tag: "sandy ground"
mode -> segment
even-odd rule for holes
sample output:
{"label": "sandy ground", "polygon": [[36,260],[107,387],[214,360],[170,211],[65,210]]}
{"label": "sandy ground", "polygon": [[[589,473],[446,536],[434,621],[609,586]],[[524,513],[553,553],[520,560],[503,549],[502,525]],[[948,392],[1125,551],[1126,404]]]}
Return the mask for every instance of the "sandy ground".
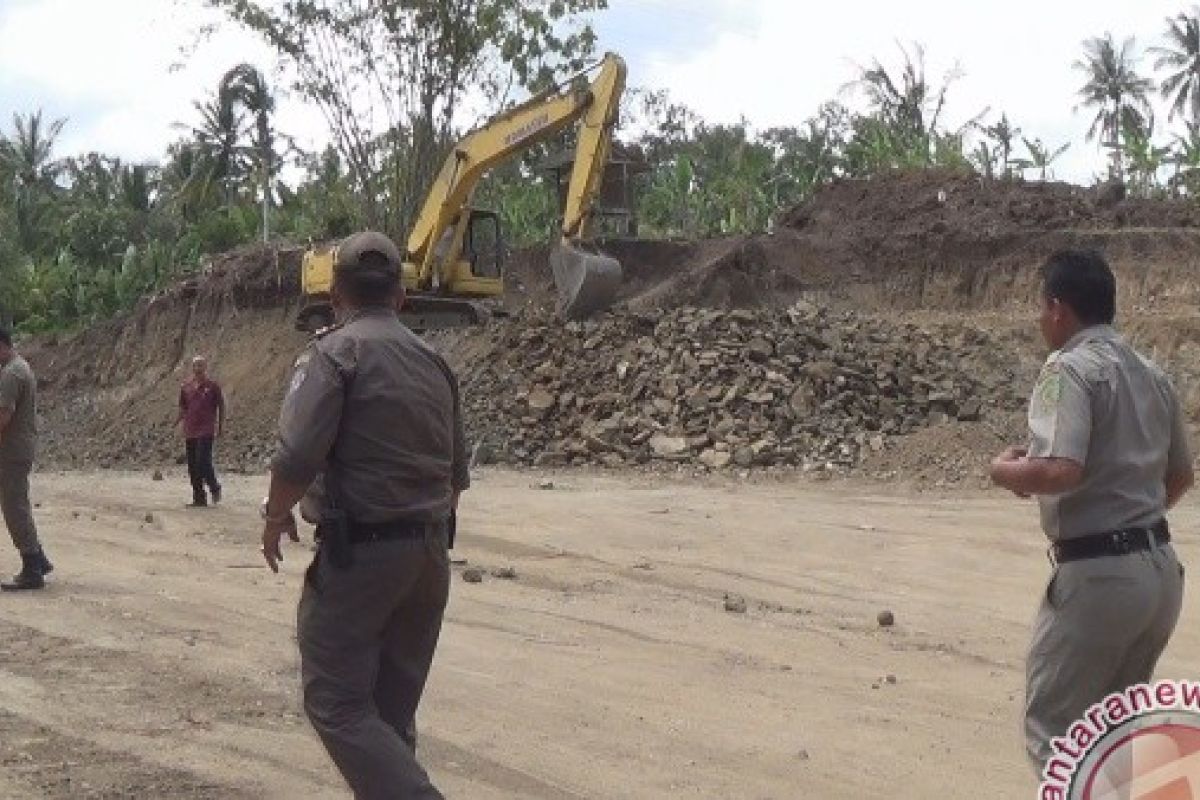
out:
{"label": "sandy ground", "polygon": [[[1018,733],[1024,643],[1046,569],[1031,507],[999,495],[908,496],[888,488],[802,484],[677,484],[636,477],[554,476],[555,489],[539,489],[530,474],[485,471],[466,501],[458,556],[486,569],[515,567],[517,580],[454,581],[447,623],[421,717],[422,757],[450,798],[909,798],[956,797],[1009,798],[1033,795]],[[34,489],[47,545],[59,568],[50,591],[0,598],[0,797],[347,797],[300,711],[292,619],[308,548],[292,546],[282,575],[274,576],[258,562],[256,505],[264,479],[230,477],[224,507],[186,511],[182,475],[158,484],[140,473],[38,475]],[[1184,679],[1200,653],[1191,600],[1160,673]],[[1184,556],[1195,562],[1198,507],[1188,503],[1176,517]],[[726,592],[746,598],[747,614],[725,611]],[[896,627],[882,631],[875,616],[884,607],[896,613]]]}

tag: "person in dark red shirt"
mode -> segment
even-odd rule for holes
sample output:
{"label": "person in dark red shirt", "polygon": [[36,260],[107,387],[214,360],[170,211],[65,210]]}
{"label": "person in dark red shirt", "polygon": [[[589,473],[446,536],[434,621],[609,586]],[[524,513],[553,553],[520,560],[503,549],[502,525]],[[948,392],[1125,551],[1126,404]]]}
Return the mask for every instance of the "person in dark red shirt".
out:
{"label": "person in dark red shirt", "polygon": [[185,439],[189,475],[193,490],[192,508],[208,506],[208,498],[205,491],[206,484],[214,503],[219,503],[221,498],[221,486],[217,478],[213,461],[213,440],[220,436],[225,420],[225,403],[220,385],[208,377],[206,358],[197,355],[192,361],[192,377],[182,385],[179,397],[179,414],[175,425],[182,424]]}

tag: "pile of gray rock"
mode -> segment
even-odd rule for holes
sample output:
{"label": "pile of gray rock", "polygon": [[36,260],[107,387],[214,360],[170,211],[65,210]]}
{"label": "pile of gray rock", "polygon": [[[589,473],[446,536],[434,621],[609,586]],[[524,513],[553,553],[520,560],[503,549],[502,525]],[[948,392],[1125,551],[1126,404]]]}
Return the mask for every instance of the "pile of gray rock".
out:
{"label": "pile of gray rock", "polygon": [[781,466],[826,471],[855,469],[869,452],[885,450],[891,440],[925,427],[957,421],[976,423],[990,414],[1015,410],[1024,404],[1008,351],[975,329],[931,330],[801,304],[785,311],[682,308],[652,313],[620,313],[589,322],[565,324],[550,317],[522,317],[497,324],[486,356],[472,358],[461,374],[469,433],[482,460],[547,467],[594,465],[617,467],[676,464],[716,470]]}

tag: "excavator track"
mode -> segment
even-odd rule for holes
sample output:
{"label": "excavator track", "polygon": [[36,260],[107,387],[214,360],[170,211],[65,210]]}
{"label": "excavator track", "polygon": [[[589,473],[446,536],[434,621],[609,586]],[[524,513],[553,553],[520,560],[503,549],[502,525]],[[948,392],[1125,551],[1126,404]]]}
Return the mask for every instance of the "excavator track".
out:
{"label": "excavator track", "polygon": [[[505,311],[491,309],[480,303],[462,299],[409,295],[398,314],[401,321],[412,330],[419,333],[432,330],[469,327],[485,324],[492,319],[507,316]],[[296,323],[296,328],[311,335],[334,323],[334,313],[327,297],[311,299],[298,316]]]}

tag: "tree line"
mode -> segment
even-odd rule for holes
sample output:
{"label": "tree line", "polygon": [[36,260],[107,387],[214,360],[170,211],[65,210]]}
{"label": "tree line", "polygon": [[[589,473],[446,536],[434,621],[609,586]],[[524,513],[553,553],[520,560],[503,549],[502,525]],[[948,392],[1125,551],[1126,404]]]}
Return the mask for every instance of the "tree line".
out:
{"label": "tree line", "polygon": [[[17,114],[0,136],[0,315],[29,331],[65,328],[114,313],[231,248],[254,241],[329,239],[366,227],[384,230],[401,242],[441,161],[467,127],[592,62],[598,46],[590,20],[606,8],[606,0],[306,0],[282,4],[244,0],[193,0],[261,38],[276,52],[278,84],[254,64],[235,64],[176,127],[178,136],[158,163],[131,163],[97,152],[61,159],[56,148],[66,122],[35,111]],[[1027,134],[1006,114],[983,111],[964,124],[950,125],[945,114],[960,70],[932,79],[921,46],[902,46],[894,64],[878,59],[860,66],[844,91],[798,125],[757,130],[747,122],[712,124],[661,90],[628,91],[622,114],[622,151],[645,165],[634,192],[642,236],[698,237],[763,231],[780,210],[801,202],[831,180],[909,169],[943,168],[974,172],[987,180],[1052,179],[1057,161],[1073,143],[1048,143]],[[1161,43],[1149,49],[1153,72],[1146,71],[1136,41],[1105,34],[1082,43],[1078,104],[1094,118],[1088,136],[1110,155],[1103,179],[1120,180],[1137,196],[1194,197],[1200,189],[1200,7],[1166,19]],[[559,143],[535,149],[497,169],[481,188],[475,202],[500,211],[511,245],[544,241],[555,227],[556,199],[536,167]],[[306,152],[274,124],[278,98],[283,90],[321,111],[330,143],[319,152]],[[1157,91],[1169,104],[1166,121],[1154,118],[1152,98]],[[462,109],[482,96],[488,100],[476,119],[467,119]]]}

